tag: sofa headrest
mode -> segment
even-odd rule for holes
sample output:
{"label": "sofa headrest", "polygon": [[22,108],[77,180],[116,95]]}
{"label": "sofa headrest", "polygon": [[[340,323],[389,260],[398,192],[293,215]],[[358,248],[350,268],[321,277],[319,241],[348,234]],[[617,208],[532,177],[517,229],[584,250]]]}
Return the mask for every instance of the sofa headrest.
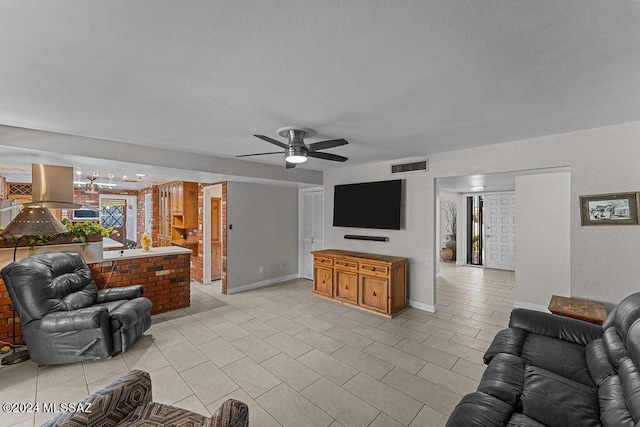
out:
{"label": "sofa headrest", "polygon": [[[97,296],[97,287],[91,276],[91,273],[81,254],[72,252],[52,252],[32,256],[12,263],[5,267],[1,273],[13,302],[21,316],[21,320],[25,323],[34,319],[39,319],[50,312],[59,311],[67,311],[90,306],[94,304]],[[27,315],[29,319],[22,319],[23,314]]]}
{"label": "sofa headrest", "polygon": [[629,329],[633,323],[640,318],[640,293],[636,293],[627,297],[617,305],[615,316],[614,325],[623,342],[626,341],[627,334]]}

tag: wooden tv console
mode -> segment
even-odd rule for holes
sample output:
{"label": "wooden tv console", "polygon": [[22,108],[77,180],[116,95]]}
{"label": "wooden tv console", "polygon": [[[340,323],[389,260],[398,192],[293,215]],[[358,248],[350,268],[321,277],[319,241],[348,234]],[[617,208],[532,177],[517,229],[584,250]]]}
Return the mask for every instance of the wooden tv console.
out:
{"label": "wooden tv console", "polygon": [[394,317],[406,308],[407,286],[407,258],[363,253],[332,249],[312,251],[314,258],[314,269],[313,294],[323,297],[333,299],[342,303],[350,305],[387,317]]}

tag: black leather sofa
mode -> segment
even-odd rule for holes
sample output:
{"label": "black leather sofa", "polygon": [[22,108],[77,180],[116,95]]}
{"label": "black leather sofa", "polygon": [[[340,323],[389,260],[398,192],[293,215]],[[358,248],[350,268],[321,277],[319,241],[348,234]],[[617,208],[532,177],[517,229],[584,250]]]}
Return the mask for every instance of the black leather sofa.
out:
{"label": "black leather sofa", "polygon": [[454,410],[446,426],[541,426],[564,427],[612,426],[621,427],[640,425],[640,313],[640,292],[626,298],[610,312],[602,327],[577,320],[546,313],[522,309],[513,309],[508,328],[498,333],[484,356],[484,362],[488,365],[476,392],[466,395]]}
{"label": "black leather sofa", "polygon": [[30,358],[40,365],[47,365],[108,358],[114,354],[127,351],[151,325],[151,300],[142,297],[143,288],[139,285],[98,290],[90,270],[81,254],[72,252],[50,252],[31,256],[9,264],[0,271],[13,305],[21,321],[23,338],[28,348]]}

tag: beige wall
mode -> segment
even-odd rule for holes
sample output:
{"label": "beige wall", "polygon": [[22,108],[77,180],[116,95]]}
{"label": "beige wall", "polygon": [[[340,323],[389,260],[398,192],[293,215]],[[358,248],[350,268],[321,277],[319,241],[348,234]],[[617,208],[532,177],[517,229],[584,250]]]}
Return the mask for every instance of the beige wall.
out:
{"label": "beige wall", "polygon": [[[409,272],[409,298],[418,308],[433,309],[435,304],[434,284],[436,252],[439,248],[435,217],[436,210],[435,179],[441,177],[570,166],[571,170],[570,205],[571,282],[570,295],[613,303],[638,290],[640,239],[640,226],[614,226],[580,227],[578,195],[640,190],[640,142],[640,121],[624,124],[449,152],[429,155],[429,172],[391,175],[389,166],[397,161],[356,166],[325,172],[325,247],[411,257]],[[342,239],[347,229],[332,226],[333,187],[337,184],[399,178],[405,179],[406,195],[405,228],[398,231],[374,230],[347,230],[352,233],[388,236],[391,240],[386,243],[366,243]],[[519,222],[518,227],[528,226]]]}
{"label": "beige wall", "polygon": [[542,309],[546,308],[553,294],[569,296],[571,292],[570,252],[571,216],[570,202],[571,198],[571,174],[566,172],[515,177],[516,191],[516,273],[515,306]]}
{"label": "beige wall", "polygon": [[[266,285],[298,274],[298,190],[294,188],[235,182],[227,182],[227,282],[228,292],[248,289],[254,286]],[[262,265],[263,273],[258,272]]]}

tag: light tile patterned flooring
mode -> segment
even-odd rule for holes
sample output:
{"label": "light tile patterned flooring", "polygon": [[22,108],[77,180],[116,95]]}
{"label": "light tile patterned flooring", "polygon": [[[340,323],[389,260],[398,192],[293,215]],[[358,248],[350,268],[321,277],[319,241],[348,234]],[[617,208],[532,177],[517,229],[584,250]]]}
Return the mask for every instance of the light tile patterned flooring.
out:
{"label": "light tile patterned flooring", "polygon": [[[131,369],[141,369],[151,373],[154,400],[210,415],[224,400],[233,397],[249,404],[251,425],[256,427],[283,426],[371,426],[442,426],[462,395],[475,390],[483,372],[482,355],[496,332],[506,326],[513,302],[514,272],[455,266],[443,263],[437,285],[438,312],[434,314],[412,309],[390,320],[311,295],[311,281],[296,280],[234,295],[220,295],[219,288],[192,283],[192,306],[187,309],[155,316],[151,328],[130,351],[102,362],[39,367],[31,361],[0,368],[0,402],[76,402]],[[0,425],[34,426],[46,421],[52,414],[0,413]]]}

